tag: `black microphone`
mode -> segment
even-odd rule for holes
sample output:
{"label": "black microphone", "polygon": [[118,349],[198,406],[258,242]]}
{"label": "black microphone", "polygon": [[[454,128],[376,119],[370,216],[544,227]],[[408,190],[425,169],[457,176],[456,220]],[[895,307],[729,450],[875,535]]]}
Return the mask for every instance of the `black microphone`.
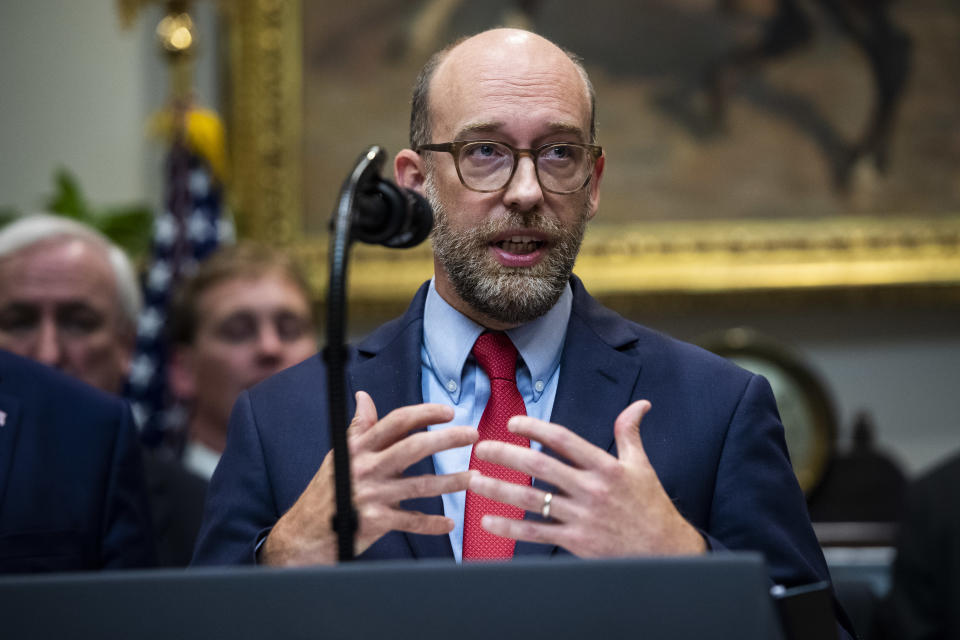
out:
{"label": "black microphone", "polygon": [[387,155],[381,147],[373,146],[361,159],[362,168],[355,195],[351,231],[352,238],[368,244],[379,244],[392,248],[408,248],[418,245],[428,237],[433,225],[433,215],[432,208],[423,196],[411,190],[400,187],[378,175]]}
{"label": "black microphone", "polygon": [[331,220],[329,287],[327,301],[326,345],[323,352],[327,367],[327,386],[331,439],[334,461],[336,514],[331,524],[337,535],[338,557],[341,561],[353,560],[358,519],[352,500],[349,447],[347,441],[345,321],[346,307],[346,284],[350,242],[354,239],[395,248],[407,248],[419,244],[429,235],[433,222],[432,209],[425,199],[410,190],[400,188],[379,176],[387,154],[379,147],[373,146],[361,156],[342,186],[337,206]]}

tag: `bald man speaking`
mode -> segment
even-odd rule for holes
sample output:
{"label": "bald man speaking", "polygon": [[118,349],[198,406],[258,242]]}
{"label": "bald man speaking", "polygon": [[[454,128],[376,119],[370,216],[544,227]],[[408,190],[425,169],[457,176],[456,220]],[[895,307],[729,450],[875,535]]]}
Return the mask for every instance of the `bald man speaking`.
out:
{"label": "bald man speaking", "polygon": [[[420,288],[405,315],[377,330],[351,350],[348,374],[355,414],[349,430],[355,503],[360,518],[355,547],[361,559],[428,558],[474,561],[563,554],[591,557],[699,554],[726,549],[764,552],[773,582],[790,586],[830,579],[789,462],[775,403],[767,381],[708,353],[625,320],[595,301],[572,271],[588,222],[596,215],[606,158],[595,137],[595,95],[579,59],[533,33],[501,28],[468,38],[433,55],[417,79],[413,95],[409,146],[394,158],[396,182],[425,195],[435,210],[434,277]],[[317,356],[243,393],[234,408],[226,451],[214,479],[194,563],[330,564],[336,561],[332,464],[323,360]]]}

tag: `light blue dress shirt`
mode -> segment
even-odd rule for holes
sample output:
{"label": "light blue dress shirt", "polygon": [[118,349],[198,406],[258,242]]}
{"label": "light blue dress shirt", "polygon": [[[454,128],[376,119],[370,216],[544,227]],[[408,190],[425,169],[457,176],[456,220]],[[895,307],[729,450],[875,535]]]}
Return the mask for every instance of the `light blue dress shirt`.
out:
{"label": "light blue dress shirt", "polygon": [[[469,425],[477,428],[490,393],[489,379],[470,354],[474,343],[485,329],[450,306],[436,291],[435,283],[431,280],[425,304],[423,340],[421,350],[422,396],[425,402],[444,404],[454,408],[455,418],[449,423],[429,426],[430,431],[453,425]],[[558,301],[548,313],[533,321],[506,332],[519,352],[517,379],[518,390],[524,399],[527,415],[549,421],[556,393],[561,352],[572,306],[572,292],[568,283]],[[442,495],[444,513],[456,523],[449,536],[457,562],[462,560],[463,521],[466,491]],[[468,469],[472,447],[463,447],[437,453],[432,457],[437,474],[457,473]],[[531,448],[540,449],[540,443],[531,442]]]}

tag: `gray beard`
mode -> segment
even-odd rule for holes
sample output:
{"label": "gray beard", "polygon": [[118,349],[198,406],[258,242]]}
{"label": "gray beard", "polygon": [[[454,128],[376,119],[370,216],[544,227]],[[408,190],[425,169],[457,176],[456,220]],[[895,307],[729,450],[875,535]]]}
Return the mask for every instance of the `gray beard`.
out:
{"label": "gray beard", "polygon": [[[588,218],[586,200],[575,226],[565,227],[555,220],[546,218],[538,211],[522,213],[512,212],[505,218],[488,220],[480,227],[459,231],[451,228],[448,213],[437,194],[432,180],[427,178],[425,192],[434,212],[432,239],[434,255],[447,274],[457,295],[479,314],[503,324],[514,325],[526,323],[547,313],[559,299],[571,275],[584,235]],[[551,241],[547,254],[534,267],[505,267],[489,255],[488,240],[505,230],[518,227],[545,232]]]}

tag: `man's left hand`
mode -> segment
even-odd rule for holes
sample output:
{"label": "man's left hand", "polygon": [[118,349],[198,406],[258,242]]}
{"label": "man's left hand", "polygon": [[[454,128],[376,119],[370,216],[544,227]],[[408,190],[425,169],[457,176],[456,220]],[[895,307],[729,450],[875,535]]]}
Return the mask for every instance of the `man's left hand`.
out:
{"label": "man's left hand", "polygon": [[[619,458],[615,457],[578,436],[565,427],[525,416],[514,416],[508,424],[509,430],[539,442],[564,458],[568,464],[541,452],[497,441],[481,441],[474,446],[479,458],[524,472],[555,487],[547,521],[517,520],[489,515],[483,517],[482,525],[488,532],[504,537],[560,546],[581,557],[601,557],[645,555],[694,554],[706,551],[705,539],[679,513],[662,486],[645,453],[639,433],[640,422],[652,405],[642,399],[624,409],[613,424]],[[469,480],[469,489],[485,497],[538,513],[542,512],[547,491],[531,486],[522,486],[476,474]]]}

